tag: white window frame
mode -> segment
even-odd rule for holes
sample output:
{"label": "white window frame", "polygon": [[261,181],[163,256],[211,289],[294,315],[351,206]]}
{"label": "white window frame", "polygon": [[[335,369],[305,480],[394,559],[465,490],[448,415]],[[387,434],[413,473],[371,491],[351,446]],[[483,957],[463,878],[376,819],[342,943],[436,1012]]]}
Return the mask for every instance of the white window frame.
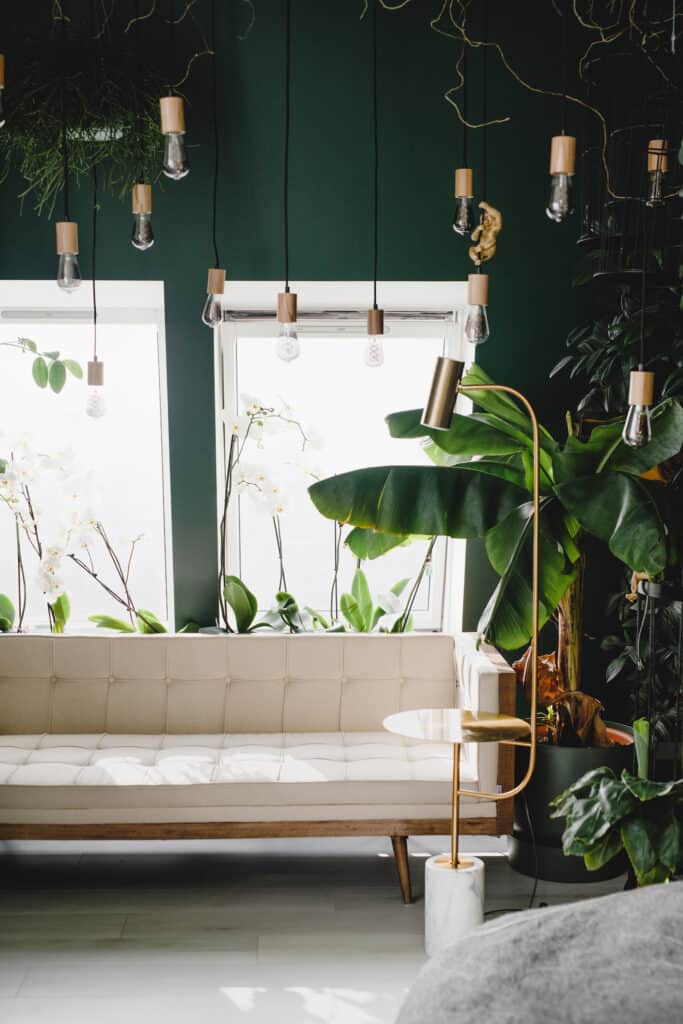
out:
{"label": "white window frame", "polygon": [[[156,326],[160,405],[160,430],[163,516],[163,541],[165,580],[165,615],[160,613],[160,619],[173,631],[175,624],[169,434],[164,285],[163,281],[103,281],[96,282],[98,324],[152,324]],[[76,292],[64,293],[53,280],[5,281],[0,281],[0,328],[11,331],[13,323],[41,320],[63,323],[80,323],[92,321],[92,281],[84,279]],[[79,629],[79,632],[96,632],[94,627]]]}
{"label": "white window frame", "polygon": [[[224,321],[214,331],[214,358],[217,495],[217,516],[220,527],[228,442],[222,413],[236,413],[239,391],[237,376],[237,339],[277,337],[280,329],[275,312],[278,292],[284,289],[281,281],[228,281],[222,301]],[[474,358],[474,347],[463,338],[464,313],[467,303],[467,281],[402,282],[378,282],[378,296],[385,313],[385,335],[397,337],[439,337],[445,339],[444,354],[471,363]],[[298,335],[330,333],[361,337],[367,334],[367,309],[372,290],[372,281],[292,281],[289,288],[298,295]],[[434,561],[430,583],[437,596],[428,620],[417,617],[418,628],[426,631],[461,630],[465,573],[465,541],[450,539],[443,544],[443,557]],[[240,535],[239,502],[234,501],[230,510],[228,524],[228,572],[240,576]]]}

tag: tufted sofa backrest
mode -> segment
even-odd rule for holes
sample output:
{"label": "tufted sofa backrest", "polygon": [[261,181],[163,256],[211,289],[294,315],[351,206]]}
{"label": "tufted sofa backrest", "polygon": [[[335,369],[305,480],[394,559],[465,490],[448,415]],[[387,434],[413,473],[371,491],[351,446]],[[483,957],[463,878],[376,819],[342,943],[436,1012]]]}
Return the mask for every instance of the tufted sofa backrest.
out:
{"label": "tufted sofa backrest", "polygon": [[395,635],[133,636],[0,636],[0,734],[68,733],[179,734],[377,731],[388,714],[409,708],[453,706],[456,696],[455,637],[444,633]]}

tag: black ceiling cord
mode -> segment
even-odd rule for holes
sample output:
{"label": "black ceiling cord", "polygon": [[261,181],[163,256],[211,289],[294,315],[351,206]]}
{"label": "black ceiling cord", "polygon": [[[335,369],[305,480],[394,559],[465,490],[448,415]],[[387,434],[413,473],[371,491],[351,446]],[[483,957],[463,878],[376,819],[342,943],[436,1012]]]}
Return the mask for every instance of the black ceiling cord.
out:
{"label": "black ceiling cord", "polygon": [[463,126],[463,155],[462,166],[466,168],[469,166],[468,161],[468,138],[467,115],[468,111],[467,96],[467,74],[468,48],[468,43],[464,42],[463,46],[462,67],[461,73],[463,78],[463,110],[462,114]]}
{"label": "black ceiling cord", "polygon": [[567,131],[568,99],[567,101],[568,85],[568,23],[569,17],[568,6],[569,0],[563,6],[561,12],[562,23],[561,34],[562,89],[562,135],[566,135]]}
{"label": "black ceiling cord", "polygon": [[379,187],[379,145],[378,112],[377,37],[377,0],[372,0],[372,106],[373,128],[373,309],[377,309],[378,248],[379,244],[379,211],[378,207]]}
{"label": "black ceiling cord", "polygon": [[285,0],[285,36],[284,99],[285,110],[284,119],[283,180],[284,246],[284,268],[285,290],[286,294],[290,291],[289,282],[289,161],[290,127],[291,51],[291,0]]}
{"label": "black ceiling cord", "polygon": [[[64,74],[62,75],[60,85],[61,123],[63,170],[63,185],[64,221],[70,221],[70,200],[69,179],[70,171],[69,166],[66,98],[66,86]],[[65,48],[67,39],[66,20],[66,0],[62,0],[61,11],[61,37],[62,47]]]}
{"label": "black ceiling cord", "polygon": [[92,294],[93,316],[93,350],[94,360],[97,361],[97,307],[96,284],[96,269],[97,235],[98,193],[98,175],[96,162],[92,168],[93,198],[92,231]]}
{"label": "black ceiling cord", "polygon": [[220,268],[220,261],[217,237],[217,216],[218,194],[219,164],[219,134],[218,111],[218,87],[216,13],[216,0],[211,0],[211,43],[213,51],[212,76],[212,104],[214,147],[213,189],[212,212],[212,241],[214,253],[214,268]]}

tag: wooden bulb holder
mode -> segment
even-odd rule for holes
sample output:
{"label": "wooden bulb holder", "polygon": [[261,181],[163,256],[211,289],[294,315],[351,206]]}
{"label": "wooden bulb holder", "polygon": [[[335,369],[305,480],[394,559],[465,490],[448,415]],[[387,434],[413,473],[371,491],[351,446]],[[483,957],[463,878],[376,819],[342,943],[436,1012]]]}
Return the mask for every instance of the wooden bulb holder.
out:
{"label": "wooden bulb holder", "polygon": [[220,295],[224,293],[226,274],[225,270],[217,268],[211,268],[208,270],[207,285],[207,294]]}
{"label": "wooden bulb holder", "polygon": [[87,380],[88,386],[104,386],[104,363],[95,358],[93,361],[89,361],[87,365]]}
{"label": "wooden bulb holder", "polygon": [[132,191],[132,210],[133,214],[145,214],[150,215],[152,212],[152,188],[150,184],[144,184],[140,183],[134,185]]}
{"label": "wooden bulb holder", "polygon": [[4,89],[5,85],[5,57],[4,53],[0,53],[0,89]]}
{"label": "wooden bulb holder", "polygon": [[368,310],[367,319],[367,332],[368,336],[384,335],[384,313],[383,309],[373,308]]}
{"label": "wooden bulb holder", "polygon": [[277,311],[277,318],[280,323],[295,323],[297,320],[297,294],[292,292],[282,292],[278,294]]}
{"label": "wooden bulb holder", "polygon": [[574,175],[575,171],[576,141],[575,137],[567,135],[553,136],[551,141],[550,170],[551,175],[561,174]]}
{"label": "wooden bulb holder", "polygon": [[184,134],[186,130],[184,106],[184,101],[182,97],[173,95],[160,98],[160,107],[161,129],[162,134]]}
{"label": "wooden bulb holder", "polygon": [[475,273],[468,275],[468,292],[467,299],[468,305],[477,305],[488,306],[488,292],[489,276],[486,274]]}
{"label": "wooden bulb holder", "polygon": [[654,392],[655,374],[651,371],[634,370],[630,372],[628,402],[629,406],[642,406],[649,407],[653,405],[654,399]]}
{"label": "wooden bulb holder", "polygon": [[67,254],[79,254],[78,231],[78,226],[76,222],[70,221],[62,221],[56,223],[56,251],[58,255]]}
{"label": "wooden bulb holder", "polygon": [[473,198],[474,194],[473,185],[473,172],[471,168],[458,168],[455,172],[455,198]]}
{"label": "wooden bulb holder", "polygon": [[649,173],[659,171],[665,174],[668,170],[668,140],[664,139],[655,139],[648,142],[647,159],[647,169]]}

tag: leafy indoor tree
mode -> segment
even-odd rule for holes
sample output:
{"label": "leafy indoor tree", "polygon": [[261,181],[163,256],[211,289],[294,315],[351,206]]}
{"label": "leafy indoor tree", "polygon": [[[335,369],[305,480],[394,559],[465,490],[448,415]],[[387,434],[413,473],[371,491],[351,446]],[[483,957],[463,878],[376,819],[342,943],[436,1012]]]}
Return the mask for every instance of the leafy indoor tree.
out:
{"label": "leafy indoor tree", "polygon": [[[432,431],[421,426],[421,409],[390,414],[386,419],[393,438],[425,438],[424,450],[435,465],[364,468],[317,482],[308,491],[322,515],[360,528],[349,540],[350,547],[372,544],[385,551],[414,535],[484,539],[488,559],[500,578],[479,621],[479,630],[489,641],[506,650],[517,650],[530,640],[532,619],[531,587],[532,449],[531,426],[524,412],[505,394],[484,391],[469,393],[478,409],[469,417],[455,413],[449,431]],[[653,409],[653,441],[643,449],[631,449],[621,440],[622,419],[597,426],[584,442],[570,434],[562,443],[541,427],[540,586],[540,624],[557,614],[560,670],[565,689],[580,690],[581,580],[584,569],[583,534],[590,533],[605,543],[613,555],[630,568],[657,579],[678,557],[668,526],[669,516],[664,488],[640,475],[680,451],[683,440],[683,404],[670,398]],[[463,381],[470,386],[490,384],[490,378],[474,365]]]}

